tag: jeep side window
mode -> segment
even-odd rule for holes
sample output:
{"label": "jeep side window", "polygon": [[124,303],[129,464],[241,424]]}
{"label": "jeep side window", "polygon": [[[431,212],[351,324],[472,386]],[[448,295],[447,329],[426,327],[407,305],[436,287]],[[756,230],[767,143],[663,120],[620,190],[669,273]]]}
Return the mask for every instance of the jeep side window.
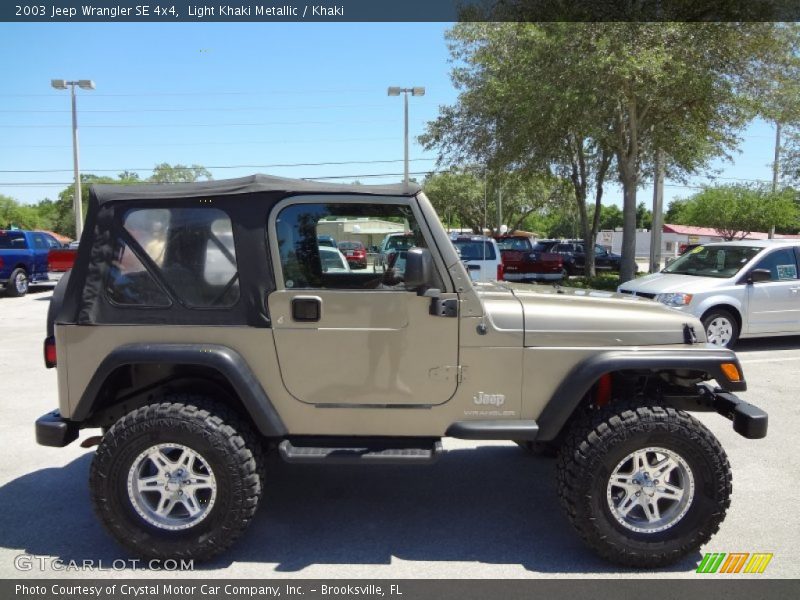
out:
{"label": "jeep side window", "polygon": [[[130,287],[125,278],[130,279],[132,273],[143,273],[135,277],[144,286],[158,285],[148,269],[156,272],[170,296],[191,308],[223,308],[232,306],[238,301],[240,293],[235,249],[231,221],[226,212],[210,207],[133,209],[126,212],[123,219],[123,228],[132,241],[120,240],[109,284],[109,298],[120,304],[134,304],[154,306],[164,306],[161,302],[152,303],[153,293],[128,293],[120,300],[113,291],[118,287]],[[137,252],[144,254],[149,261],[143,261],[136,256]]]}
{"label": "jeep side window", "polygon": [[[281,211],[276,220],[276,230],[284,287],[291,289],[402,289],[407,251],[412,247],[426,247],[425,241],[409,206],[401,205],[347,203],[337,204],[299,203],[288,206]],[[363,255],[346,247],[336,248],[325,247],[320,241],[330,237],[340,242],[360,242],[364,247],[381,246],[381,255]]]}

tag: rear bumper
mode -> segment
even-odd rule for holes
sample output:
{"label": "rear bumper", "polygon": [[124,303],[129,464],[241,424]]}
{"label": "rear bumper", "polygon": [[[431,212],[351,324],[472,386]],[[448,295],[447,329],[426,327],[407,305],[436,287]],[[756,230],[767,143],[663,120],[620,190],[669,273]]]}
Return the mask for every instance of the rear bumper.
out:
{"label": "rear bumper", "polygon": [[768,422],[768,414],[761,409],[742,400],[734,394],[712,386],[708,384],[701,384],[700,390],[704,398],[717,413],[732,421],[734,430],[745,438],[752,439],[761,439],[767,436]]}
{"label": "rear bumper", "polygon": [[54,447],[64,447],[74,441],[78,436],[79,429],[77,424],[62,418],[59,411],[55,410],[42,416],[36,420],[35,426],[36,434],[36,440],[39,445]]}

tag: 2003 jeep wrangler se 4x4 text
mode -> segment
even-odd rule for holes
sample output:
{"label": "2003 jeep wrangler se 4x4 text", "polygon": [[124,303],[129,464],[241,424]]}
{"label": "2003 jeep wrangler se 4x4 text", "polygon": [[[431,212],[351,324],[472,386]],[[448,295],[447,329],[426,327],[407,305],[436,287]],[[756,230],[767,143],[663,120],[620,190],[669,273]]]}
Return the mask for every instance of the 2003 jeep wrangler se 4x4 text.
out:
{"label": "2003 jeep wrangler se 4x4 text", "polygon": [[[705,543],[717,531],[731,502],[730,462],[716,438],[689,411],[713,411],[729,419],[738,433],[752,440],[766,436],[767,414],[730,393],[746,389],[741,367],[733,351],[705,344],[703,326],[694,318],[648,300],[607,293],[496,283],[473,283],[428,200],[419,189],[400,186],[347,186],[256,176],[234,180],[174,185],[94,186],[75,266],[55,290],[48,318],[45,361],[58,369],[59,409],[36,421],[37,441],[46,446],[65,446],[76,439],[81,428],[102,428],[89,480],[96,513],[117,541],[139,556],[207,559],[228,548],[247,527],[269,482],[263,456],[273,450],[289,463],[426,463],[438,458],[443,436],[474,440],[513,440],[531,449],[558,452],[558,493],[566,514],[584,541],[603,557],[633,567],[656,567],[673,562]],[[351,271],[335,252],[321,252],[317,240],[324,235],[376,245],[386,234],[409,231],[415,239],[401,269],[395,265]]]}

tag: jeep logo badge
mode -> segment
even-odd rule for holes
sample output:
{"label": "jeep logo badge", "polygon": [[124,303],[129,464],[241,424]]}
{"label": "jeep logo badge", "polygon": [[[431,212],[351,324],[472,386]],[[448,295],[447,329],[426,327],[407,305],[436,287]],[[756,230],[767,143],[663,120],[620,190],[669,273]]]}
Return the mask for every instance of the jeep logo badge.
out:
{"label": "jeep logo badge", "polygon": [[483,392],[479,392],[473,396],[473,400],[476,405],[487,405],[502,406],[505,402],[505,395],[501,394],[486,394]]}

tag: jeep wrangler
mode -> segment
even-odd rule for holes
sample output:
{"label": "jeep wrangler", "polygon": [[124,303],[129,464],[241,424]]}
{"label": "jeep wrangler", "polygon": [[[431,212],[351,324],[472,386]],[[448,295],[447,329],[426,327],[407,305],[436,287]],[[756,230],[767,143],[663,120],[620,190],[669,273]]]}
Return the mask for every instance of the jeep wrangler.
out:
{"label": "jeep wrangler", "polygon": [[[417,187],[338,185],[259,176],[240,179],[177,185],[92,186],[86,226],[73,270],[58,285],[50,305],[44,351],[47,367],[57,367],[59,409],[36,420],[37,442],[60,448],[74,441],[83,428],[100,428],[102,435],[84,439],[83,446],[97,445],[89,481],[95,511],[114,539],[140,557],[208,559],[229,547],[247,527],[270,480],[263,461],[269,451],[292,463],[429,463],[442,453],[441,439],[506,440],[557,454],[557,491],[567,516],[585,542],[604,558],[643,569],[667,565],[696,550],[717,531],[731,502],[730,462],[714,435],[689,412],[713,411],[732,421],[734,430],[750,440],[766,436],[767,414],[732,394],[747,387],[735,353],[706,343],[699,320],[651,301],[604,292],[503,283],[473,283],[428,200]],[[325,235],[375,246],[388,234],[407,232],[415,236],[402,267],[378,268],[374,261],[356,272],[322,254],[318,240]]]}

